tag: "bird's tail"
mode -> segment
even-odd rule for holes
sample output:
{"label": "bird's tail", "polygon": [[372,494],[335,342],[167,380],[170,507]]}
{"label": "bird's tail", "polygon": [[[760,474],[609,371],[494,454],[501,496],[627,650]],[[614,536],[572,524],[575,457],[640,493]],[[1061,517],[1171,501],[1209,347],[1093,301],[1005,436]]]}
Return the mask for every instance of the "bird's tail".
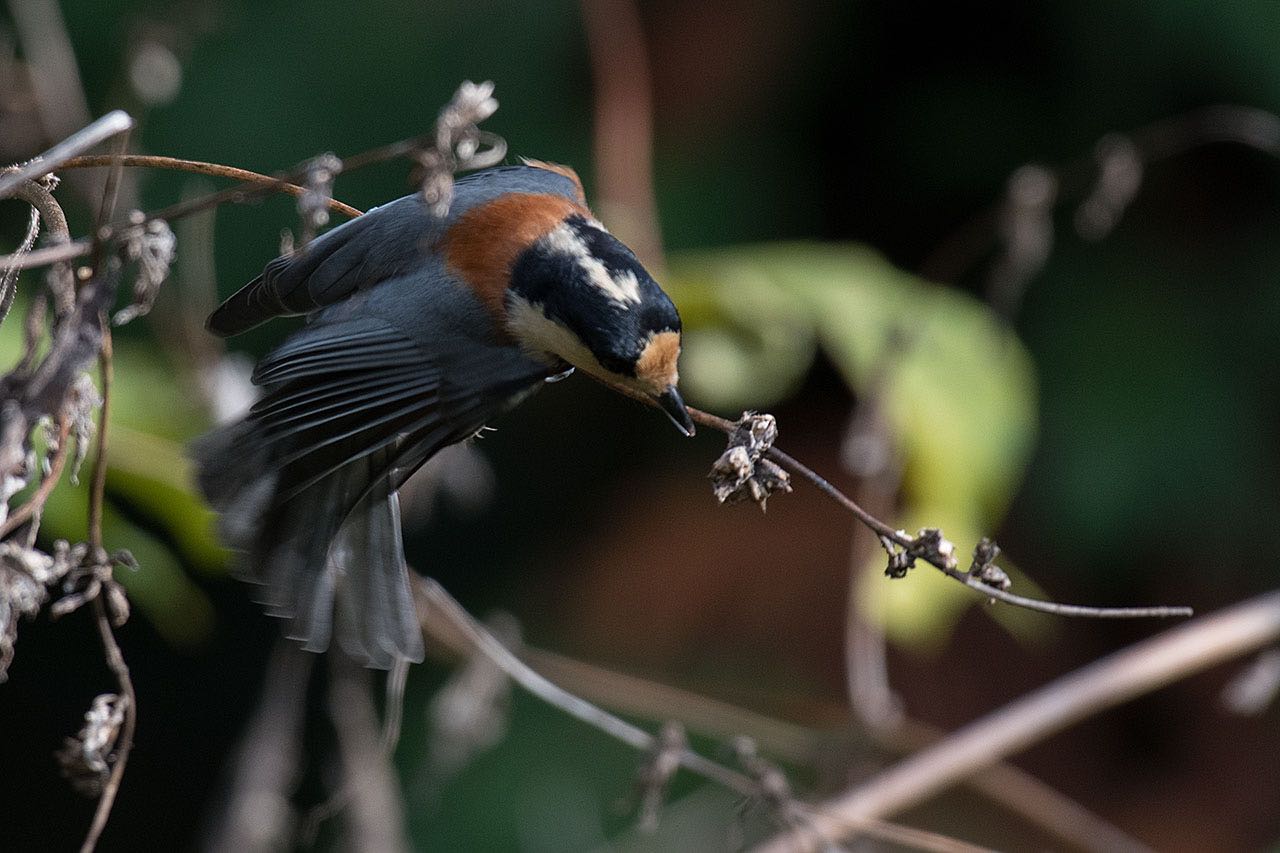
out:
{"label": "bird's tail", "polygon": [[213,431],[194,444],[199,487],[219,515],[222,540],[241,555],[242,573],[259,584],[260,598],[272,613],[288,620],[288,635],[313,651],[325,651],[334,635],[345,652],[369,666],[387,669],[398,659],[422,661],[424,652],[404,556],[397,496],[386,481],[386,462],[377,453],[350,461],[310,487],[283,499],[276,489],[280,479],[269,446],[258,439],[253,423],[243,421]]}

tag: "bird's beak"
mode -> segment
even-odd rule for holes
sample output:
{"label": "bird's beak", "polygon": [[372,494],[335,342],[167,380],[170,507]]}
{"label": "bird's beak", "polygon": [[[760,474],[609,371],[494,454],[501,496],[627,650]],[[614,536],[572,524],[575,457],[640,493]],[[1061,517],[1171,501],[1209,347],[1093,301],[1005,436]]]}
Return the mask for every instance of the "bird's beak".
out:
{"label": "bird's beak", "polygon": [[695,434],[695,426],[679,393],[674,385],[668,387],[665,392],[656,397],[657,402],[673,423],[684,435],[690,437]]}

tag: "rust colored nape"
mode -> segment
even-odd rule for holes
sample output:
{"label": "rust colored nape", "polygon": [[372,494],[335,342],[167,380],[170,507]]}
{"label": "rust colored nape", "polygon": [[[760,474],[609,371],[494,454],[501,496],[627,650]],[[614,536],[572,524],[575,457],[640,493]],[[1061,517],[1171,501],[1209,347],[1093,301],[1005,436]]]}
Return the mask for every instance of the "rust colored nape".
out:
{"label": "rust colored nape", "polygon": [[505,325],[505,295],[514,263],[522,251],[553,230],[567,217],[575,213],[590,217],[586,208],[570,199],[552,194],[510,193],[466,211],[449,230],[440,244],[445,261],[476,293],[484,304],[498,318],[500,329]]}

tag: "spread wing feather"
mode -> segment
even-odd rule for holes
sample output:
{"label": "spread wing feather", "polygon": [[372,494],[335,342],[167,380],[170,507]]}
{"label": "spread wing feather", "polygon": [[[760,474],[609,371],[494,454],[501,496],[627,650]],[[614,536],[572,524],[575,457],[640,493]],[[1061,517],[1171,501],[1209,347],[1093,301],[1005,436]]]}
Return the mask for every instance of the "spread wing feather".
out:
{"label": "spread wing feather", "polygon": [[255,377],[268,391],[243,421],[212,434],[197,447],[202,487],[222,516],[224,539],[247,554],[247,566],[270,612],[289,619],[289,633],[311,650],[325,649],[335,637],[347,652],[373,666],[387,667],[396,656],[417,660],[423,656],[401,547],[395,489],[441,447],[467,438],[546,376],[547,369],[504,346],[440,338],[424,344],[411,339],[393,323],[370,311],[338,319],[323,318],[296,333],[262,362]]}

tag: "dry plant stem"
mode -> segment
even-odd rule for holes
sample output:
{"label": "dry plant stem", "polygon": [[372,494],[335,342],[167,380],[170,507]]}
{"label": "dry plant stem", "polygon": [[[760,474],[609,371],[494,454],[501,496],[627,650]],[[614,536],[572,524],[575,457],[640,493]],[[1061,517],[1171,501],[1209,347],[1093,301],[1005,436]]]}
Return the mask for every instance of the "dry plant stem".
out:
{"label": "dry plant stem", "polygon": [[[108,157],[109,169],[104,187],[102,199],[95,222],[95,239],[100,239],[101,229],[110,222],[115,212],[123,165],[122,158],[128,146],[130,131],[124,131],[114,138],[114,153]],[[97,245],[95,251],[101,252],[101,245]],[[68,165],[64,163],[62,169]]]}
{"label": "dry plant stem", "polygon": [[[1178,627],[1113,654],[1057,680],[960,729],[932,747],[920,751],[872,779],[823,804],[813,821],[821,833],[838,838],[840,826],[828,822],[827,814],[853,819],[887,816],[908,807],[1078,721],[1217,664],[1280,640],[1280,592],[1272,592]],[[776,853],[796,850],[790,837],[780,836],[756,849]]]}
{"label": "dry plant stem", "polygon": [[[114,752],[115,760],[110,777],[102,792],[92,824],[81,849],[85,853],[94,849],[105,827],[118,792],[133,740],[137,717],[137,701],[129,670],[114,635],[110,619],[103,598],[100,594],[93,601],[94,615],[102,641],[107,663],[118,681],[120,692],[126,702],[123,726]],[[91,557],[95,560],[103,559],[102,521],[106,474],[107,432],[113,371],[111,333],[104,313],[100,317],[103,334],[100,353],[102,399],[89,507],[90,544],[97,553]]]}
{"label": "dry plant stem", "polygon": [[[948,567],[941,561],[922,555],[919,559],[924,559],[940,571],[984,596],[1028,609],[1063,616],[1098,618],[1162,618],[1191,616],[1193,611],[1187,607],[1096,607],[1061,604],[1022,597],[988,585],[960,570]],[[903,548],[911,547],[915,541],[869,513],[821,476],[775,446],[767,451],[767,455],[784,468],[806,479],[878,535]],[[688,412],[695,423],[731,434],[735,425],[726,419],[689,407]]]}
{"label": "dry plant stem", "polygon": [[115,758],[110,777],[104,787],[89,831],[81,847],[81,853],[89,853],[94,850],[104,830],[118,792],[132,745],[137,721],[137,706],[136,695],[128,667],[113,633],[110,620],[103,599],[100,595],[93,600],[94,615],[104,647],[107,664],[117,679],[121,695],[127,703],[121,732],[114,752]]}
{"label": "dry plant stem", "polygon": [[68,443],[70,432],[70,420],[63,416],[59,421],[58,440],[58,448],[51,458],[49,474],[45,476],[29,500],[13,511],[10,516],[0,528],[0,540],[19,528],[30,519],[41,513],[49,497],[59,481],[68,453]]}
{"label": "dry plant stem", "polygon": [[8,255],[0,256],[0,268],[23,270],[69,261],[86,256],[93,250],[90,240],[79,239],[69,243],[36,249],[21,255]]}
{"label": "dry plant stem", "polygon": [[[115,165],[128,168],[151,168],[178,171],[232,179],[248,185],[270,185],[274,190],[298,197],[306,192],[305,188],[268,175],[221,164],[154,155],[92,155],[72,158],[61,166],[61,170],[104,167]],[[337,200],[329,199],[326,206],[332,212],[352,218],[363,214],[360,210]]]}

